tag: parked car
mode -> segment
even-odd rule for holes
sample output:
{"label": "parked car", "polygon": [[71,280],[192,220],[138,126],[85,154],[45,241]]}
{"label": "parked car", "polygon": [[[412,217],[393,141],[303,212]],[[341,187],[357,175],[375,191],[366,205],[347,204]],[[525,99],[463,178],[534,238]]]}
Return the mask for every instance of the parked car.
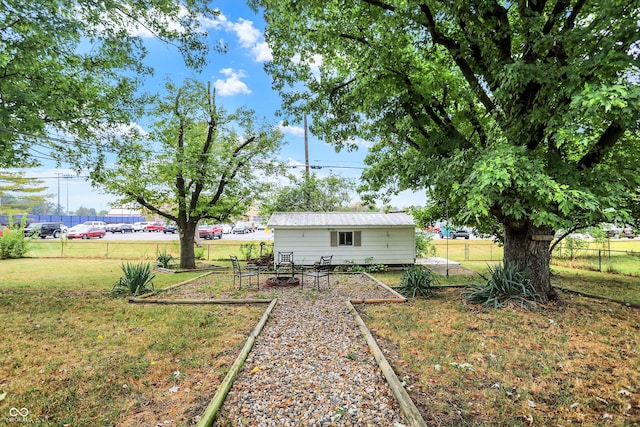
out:
{"label": "parked car", "polygon": [[603,230],[605,231],[606,237],[611,238],[627,238],[632,239],[638,236],[634,233],[632,228],[629,227],[625,228],[615,228],[611,227],[613,228]]}
{"label": "parked car", "polygon": [[165,234],[170,233],[175,234],[177,230],[177,228],[176,224],[172,223],[169,223],[163,227],[163,233]]}
{"label": "parked car", "polygon": [[222,226],[218,225],[200,225],[198,228],[199,237],[206,239],[221,239],[223,233]]}
{"label": "parked car", "polygon": [[247,224],[241,222],[239,223],[238,223],[233,227],[232,232],[234,234],[244,234],[250,232],[249,227],[248,229]]}
{"label": "parked car", "polygon": [[103,238],[106,234],[105,229],[100,227],[94,226],[87,226],[83,224],[73,227],[68,231],[67,236],[68,239],[77,239]]}
{"label": "parked car", "polygon": [[233,226],[228,224],[223,224],[222,226],[223,230],[223,234],[231,234],[232,232]]}
{"label": "parked car", "polygon": [[134,232],[142,232],[146,231],[146,228],[148,224],[148,222],[135,222],[132,227]]}
{"label": "parked car", "polygon": [[86,221],[82,224],[91,227],[97,227],[101,228],[106,231],[107,224],[103,221]]}
{"label": "parked car", "polygon": [[114,230],[119,229],[120,224],[118,223],[110,223],[106,225],[105,230],[105,231],[110,232],[114,232]]}
{"label": "parked car", "polygon": [[120,223],[116,224],[109,224],[106,231],[110,231],[112,233],[121,233],[134,232],[133,227],[131,224],[127,223]]}
{"label": "parked car", "polygon": [[164,227],[164,223],[162,222],[149,222],[146,227],[146,231],[153,232],[162,232]]}
{"label": "parked car", "polygon": [[468,231],[460,229],[456,230],[452,230],[444,229],[439,232],[441,238],[445,238],[448,237],[452,239],[461,238],[468,239],[470,238],[470,234]]}
{"label": "parked car", "polygon": [[43,223],[32,223],[25,227],[24,232],[25,237],[31,237],[35,238],[38,237],[43,239],[51,235],[54,238],[58,238],[62,232],[61,223],[57,222],[45,222]]}

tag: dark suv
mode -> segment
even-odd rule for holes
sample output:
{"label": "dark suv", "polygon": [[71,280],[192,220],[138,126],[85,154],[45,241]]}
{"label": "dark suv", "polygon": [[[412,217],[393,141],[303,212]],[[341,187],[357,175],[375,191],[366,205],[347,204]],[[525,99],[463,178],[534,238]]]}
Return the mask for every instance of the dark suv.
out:
{"label": "dark suv", "polygon": [[43,239],[48,236],[52,236],[54,238],[58,238],[62,232],[61,229],[61,224],[59,223],[45,222],[47,223],[32,223],[27,226],[24,230],[24,235],[27,237],[39,237]]}

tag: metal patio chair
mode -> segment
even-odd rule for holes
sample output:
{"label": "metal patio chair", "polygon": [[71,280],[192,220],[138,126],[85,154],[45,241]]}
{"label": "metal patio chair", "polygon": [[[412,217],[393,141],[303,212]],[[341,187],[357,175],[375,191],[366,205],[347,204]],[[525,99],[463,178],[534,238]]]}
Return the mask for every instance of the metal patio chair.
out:
{"label": "metal patio chair", "polygon": [[314,279],[314,283],[319,291],[320,287],[320,280],[323,276],[327,278],[327,286],[331,285],[330,284],[330,280],[331,266],[332,256],[322,256],[318,262],[308,271],[303,274],[303,278],[302,285],[304,288],[304,276],[313,277]]}
{"label": "metal patio chair", "polygon": [[254,271],[243,271],[238,260],[237,256],[230,256],[233,268],[234,280],[234,288],[236,283],[236,278],[240,279],[239,280],[239,289],[243,288],[242,287],[242,278],[248,278],[250,287],[252,281],[251,277],[257,277],[257,284],[258,290],[260,289],[259,274],[259,268]]}
{"label": "metal patio chair", "polygon": [[276,277],[279,277],[281,273],[289,273],[291,277],[295,277],[295,267],[293,255],[293,252],[278,252],[275,268],[276,272]]}

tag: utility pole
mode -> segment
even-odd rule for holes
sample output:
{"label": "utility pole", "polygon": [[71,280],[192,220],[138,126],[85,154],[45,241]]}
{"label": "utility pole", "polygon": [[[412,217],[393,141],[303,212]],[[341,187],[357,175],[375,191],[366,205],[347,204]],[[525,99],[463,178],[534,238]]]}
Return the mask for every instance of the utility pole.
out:
{"label": "utility pole", "polygon": [[66,174],[62,177],[66,179],[66,214],[69,215],[69,179],[73,177],[73,176],[69,174]]}
{"label": "utility pole", "polygon": [[309,156],[308,141],[307,118],[306,111],[303,116],[304,126],[304,134],[305,156],[305,177],[304,175],[305,183],[305,187],[307,192],[306,197],[306,204],[307,210],[310,210],[311,199],[310,190],[308,187],[308,184],[310,175]]}
{"label": "utility pole", "polygon": [[57,210],[57,214],[59,217],[61,213],[60,210],[60,177],[61,173],[57,172],[59,173],[56,173],[57,177],[57,207],[56,212]]}
{"label": "utility pole", "polygon": [[305,166],[306,178],[308,178],[310,172],[309,159],[308,137],[307,122],[307,116],[305,111],[303,118],[304,122],[304,134],[305,156]]}

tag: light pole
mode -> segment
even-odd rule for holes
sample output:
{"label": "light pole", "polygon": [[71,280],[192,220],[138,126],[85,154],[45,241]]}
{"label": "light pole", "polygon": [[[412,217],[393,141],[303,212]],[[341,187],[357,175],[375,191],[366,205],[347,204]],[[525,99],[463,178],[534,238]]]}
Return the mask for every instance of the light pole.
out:
{"label": "light pole", "polygon": [[57,177],[57,213],[59,217],[60,215],[60,177],[61,173],[56,173]]}
{"label": "light pole", "polygon": [[69,215],[69,179],[73,177],[73,176],[69,174],[66,174],[62,177],[66,179],[66,214]]}

